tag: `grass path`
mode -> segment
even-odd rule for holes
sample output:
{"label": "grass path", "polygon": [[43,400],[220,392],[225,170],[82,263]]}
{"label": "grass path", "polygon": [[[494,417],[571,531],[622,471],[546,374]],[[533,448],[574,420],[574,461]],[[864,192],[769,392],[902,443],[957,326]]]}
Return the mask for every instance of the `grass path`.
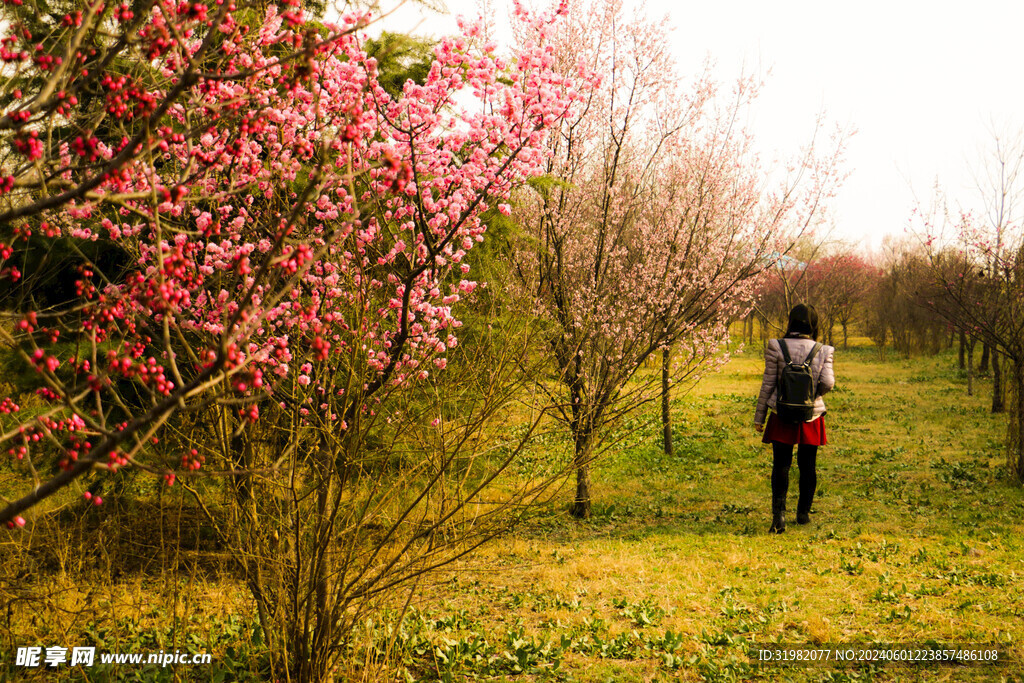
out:
{"label": "grass path", "polygon": [[[743,353],[674,406],[676,457],[661,454],[657,425],[644,426],[602,459],[595,474],[595,516],[585,524],[556,514],[496,544],[440,584],[425,588],[430,606],[411,616],[402,642],[411,677],[454,680],[527,676],[534,680],[1016,680],[1022,677],[1024,656],[1024,495],[1003,478],[1001,442],[1004,420],[987,412],[989,383],[981,382],[976,396],[968,397],[950,356],[879,363],[872,347],[836,352],[837,388],[829,398],[829,443],[819,454],[819,494],[810,526],[792,525],[796,494],[796,466],[791,478],[789,531],[778,537],[768,535],[770,452],[752,429],[753,402],[763,366],[759,353]],[[810,644],[869,642],[998,644],[1011,663],[995,666],[755,667],[748,662],[746,644],[772,642]]]}
{"label": "grass path", "polygon": [[[828,397],[830,444],[819,451],[819,494],[810,526],[792,525],[797,471],[791,476],[790,527],[782,536],[768,536],[770,450],[753,430],[752,417],[763,364],[760,353],[743,353],[673,404],[676,456],[662,454],[657,411],[635,417],[594,466],[594,518],[576,522],[566,514],[569,485],[545,513],[419,589],[421,599],[396,631],[375,619],[367,636],[400,658],[399,680],[622,681],[1024,680],[1024,492],[1004,479],[1002,446],[1005,418],[988,414],[990,382],[978,382],[978,396],[967,397],[952,355],[880,362],[871,346],[836,352],[837,389]],[[70,535],[44,554],[69,565],[46,563],[38,547],[18,554],[19,574],[0,578],[0,597],[7,596],[6,649],[0,644],[0,680],[262,680],[264,653],[250,599],[242,586],[198,540],[191,554],[208,562],[185,577],[152,564],[117,578],[101,542],[83,553]],[[888,665],[794,667],[753,665],[747,655],[750,643],[829,644],[924,642],[997,645],[1008,662],[1000,665],[899,667]],[[191,647],[214,654],[213,666],[186,670],[118,667],[60,674],[14,667],[11,647],[27,643],[47,645],[93,643],[112,653]],[[542,463],[564,463],[572,448],[563,434],[539,434],[524,454],[523,473]],[[379,670],[360,668],[373,654],[359,633],[347,671],[356,681]],[[104,522],[95,531],[124,553],[140,544],[126,530]]]}

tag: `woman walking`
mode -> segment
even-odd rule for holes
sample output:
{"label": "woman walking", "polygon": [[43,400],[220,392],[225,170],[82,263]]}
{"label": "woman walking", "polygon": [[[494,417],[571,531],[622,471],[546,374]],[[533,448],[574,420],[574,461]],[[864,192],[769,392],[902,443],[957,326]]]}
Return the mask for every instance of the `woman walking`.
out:
{"label": "woman walking", "polygon": [[[822,396],[834,387],[833,347],[817,343],[818,317],[814,307],[799,303],[790,311],[786,333],[782,339],[770,339],[766,345],[764,374],[754,418],[755,429],[763,434],[762,443],[772,443],[773,465],[771,478],[772,498],[772,521],[769,533],[782,533],[785,529],[785,505],[794,450],[796,446],[799,475],[799,496],[797,506],[797,524],[807,524],[816,486],[816,458],[818,447],[827,443],[824,419],[826,407]],[[788,365],[800,374],[800,366],[806,363],[809,370],[812,395],[807,397],[808,402],[813,401],[813,410],[809,404],[805,413],[798,421],[787,421],[779,416],[779,392],[784,370]],[[800,379],[796,378],[795,385],[800,387]]]}

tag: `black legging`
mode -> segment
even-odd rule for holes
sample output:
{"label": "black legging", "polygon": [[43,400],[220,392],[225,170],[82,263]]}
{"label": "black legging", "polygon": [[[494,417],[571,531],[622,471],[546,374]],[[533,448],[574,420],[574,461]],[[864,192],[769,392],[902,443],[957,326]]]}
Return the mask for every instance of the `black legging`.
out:
{"label": "black legging", "polygon": [[[799,495],[798,510],[807,511],[814,496],[817,481],[816,474],[816,455],[818,446],[802,444],[797,447],[797,462],[799,469]],[[773,466],[771,478],[772,494],[773,499],[786,498],[789,486],[789,472],[792,464],[793,454],[793,445],[773,442]]]}

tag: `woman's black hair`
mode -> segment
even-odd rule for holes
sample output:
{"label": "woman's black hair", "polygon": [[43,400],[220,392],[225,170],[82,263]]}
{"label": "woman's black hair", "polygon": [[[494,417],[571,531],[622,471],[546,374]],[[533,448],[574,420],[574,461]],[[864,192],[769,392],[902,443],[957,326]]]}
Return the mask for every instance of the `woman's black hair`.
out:
{"label": "woman's black hair", "polygon": [[814,307],[808,304],[798,304],[793,307],[789,313],[786,336],[807,335],[816,341],[818,336],[818,315]]}

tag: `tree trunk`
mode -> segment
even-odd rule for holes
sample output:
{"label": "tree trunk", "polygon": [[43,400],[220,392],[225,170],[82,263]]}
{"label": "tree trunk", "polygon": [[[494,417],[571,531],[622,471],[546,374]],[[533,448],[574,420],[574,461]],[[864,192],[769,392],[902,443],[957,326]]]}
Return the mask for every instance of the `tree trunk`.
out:
{"label": "tree trunk", "polygon": [[961,329],[959,333],[958,369],[965,370],[965,359],[966,337],[965,332]]}
{"label": "tree trunk", "polygon": [[583,433],[577,434],[575,440],[574,460],[577,482],[575,500],[571,512],[573,516],[579,519],[588,519],[591,515],[591,484],[590,475],[591,453],[591,432],[587,430]]}
{"label": "tree trunk", "polygon": [[843,335],[843,346],[844,350],[848,348],[848,324],[844,322],[842,325]]}
{"label": "tree trunk", "polygon": [[1002,369],[1000,363],[999,354],[997,350],[993,349],[991,356],[991,365],[993,381],[992,388],[993,395],[991,413],[1001,413],[1005,411],[1005,406],[1003,394]]}
{"label": "tree trunk", "polygon": [[334,497],[334,486],[333,467],[334,455],[326,445],[321,444],[318,455],[320,466],[319,480],[316,487],[317,505],[317,519],[314,525],[314,551],[308,561],[310,578],[315,590],[314,624],[311,635],[307,630],[304,645],[308,650],[308,659],[303,665],[303,672],[309,674],[303,680],[310,681],[327,681],[328,647],[334,641],[333,622],[331,618],[329,581],[333,573],[332,560],[332,504]]}
{"label": "tree trunk", "polygon": [[974,373],[973,358],[974,348],[976,341],[972,338],[967,341],[967,361],[966,365],[967,381],[967,396],[973,396],[973,381]]}
{"label": "tree trunk", "polygon": [[987,375],[989,371],[990,351],[990,345],[984,341],[983,346],[982,353],[978,368],[978,375],[981,376]]}
{"label": "tree trunk", "polygon": [[662,359],[662,394],[661,398],[662,406],[663,444],[665,455],[673,456],[672,428],[671,426],[670,405],[670,349],[667,348],[663,350]]}
{"label": "tree trunk", "polygon": [[1017,482],[1024,483],[1024,358],[1018,358],[1013,359],[1009,369],[1010,410],[1007,443],[1007,458],[1009,469]]}

